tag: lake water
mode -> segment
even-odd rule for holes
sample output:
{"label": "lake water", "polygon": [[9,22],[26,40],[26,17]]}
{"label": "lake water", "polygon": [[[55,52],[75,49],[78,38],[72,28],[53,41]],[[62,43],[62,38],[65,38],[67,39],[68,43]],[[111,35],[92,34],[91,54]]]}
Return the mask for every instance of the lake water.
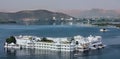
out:
{"label": "lake water", "polygon": [[[106,28],[110,31],[106,32],[101,32],[98,30],[102,27],[91,26],[87,26],[71,25],[31,25],[27,26],[23,25],[12,25],[6,24],[2,25],[1,23],[0,28],[0,59],[120,59],[120,29],[114,28]],[[6,38],[10,36],[14,35],[12,36],[17,35],[31,35],[43,37],[72,37],[76,35],[81,35],[85,37],[89,36],[90,35],[98,35],[102,36],[103,40],[103,43],[107,45],[104,49],[90,51],[88,52],[60,52],[54,51],[42,50],[26,49],[21,49],[23,50],[17,49],[4,49],[4,43]]]}

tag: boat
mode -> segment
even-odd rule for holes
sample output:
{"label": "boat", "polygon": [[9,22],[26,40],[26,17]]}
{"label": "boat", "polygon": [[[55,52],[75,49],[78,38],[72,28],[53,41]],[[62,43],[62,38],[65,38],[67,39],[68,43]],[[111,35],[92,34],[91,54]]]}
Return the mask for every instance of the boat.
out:
{"label": "boat", "polygon": [[107,29],[103,28],[99,30],[102,32],[105,32],[109,30]]}
{"label": "boat", "polygon": [[[90,35],[89,37],[85,37],[78,35],[71,38],[67,37],[58,38],[52,37],[44,37],[30,36],[26,36],[28,35],[24,36],[20,35],[21,36],[14,36],[16,41],[16,43],[7,43],[6,41],[4,47],[7,48],[22,48],[37,49],[49,50],[60,51],[88,51],[89,49],[93,49],[93,48],[94,47],[94,49],[100,48],[103,48],[104,47],[102,43],[102,39],[101,36],[94,36]],[[95,46],[97,47],[95,47],[93,46]]]}

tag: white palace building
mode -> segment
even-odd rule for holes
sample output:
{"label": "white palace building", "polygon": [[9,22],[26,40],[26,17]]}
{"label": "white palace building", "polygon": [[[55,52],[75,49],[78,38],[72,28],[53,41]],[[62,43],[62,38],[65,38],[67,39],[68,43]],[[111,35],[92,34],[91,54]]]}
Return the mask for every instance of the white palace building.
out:
{"label": "white palace building", "polygon": [[52,50],[59,51],[77,51],[75,50],[80,51],[84,51],[92,49],[99,49],[104,47],[106,45],[103,45],[101,39],[102,39],[101,36],[92,36],[90,35],[89,37],[85,37],[78,35],[79,36],[75,36],[72,38],[65,37],[61,38],[46,37],[29,36],[25,36],[19,35],[21,36],[14,36],[16,40],[16,44],[14,43],[9,43],[9,44],[6,42],[4,47],[7,48],[20,48],[18,49],[23,48],[38,49]]}

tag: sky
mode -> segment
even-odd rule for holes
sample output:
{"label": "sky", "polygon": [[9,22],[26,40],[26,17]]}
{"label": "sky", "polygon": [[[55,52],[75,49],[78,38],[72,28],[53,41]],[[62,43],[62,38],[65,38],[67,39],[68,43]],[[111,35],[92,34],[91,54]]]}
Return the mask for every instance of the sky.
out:
{"label": "sky", "polygon": [[111,10],[115,9],[113,10],[118,10],[119,9],[120,11],[120,0],[0,0],[0,11],[16,11],[25,10],[29,10],[44,9],[53,11],[60,10],[71,10],[78,9],[83,10],[95,8],[104,9]]}

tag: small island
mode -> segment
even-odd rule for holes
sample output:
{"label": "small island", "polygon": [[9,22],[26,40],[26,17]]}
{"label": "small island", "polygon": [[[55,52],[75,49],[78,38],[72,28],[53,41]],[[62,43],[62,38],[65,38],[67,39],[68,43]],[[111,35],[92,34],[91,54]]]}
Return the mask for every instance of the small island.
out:
{"label": "small island", "polygon": [[100,49],[105,47],[105,45],[103,45],[101,40],[102,40],[101,36],[92,36],[90,35],[89,37],[85,37],[78,35],[71,38],[66,37],[60,38],[46,37],[29,36],[25,36],[19,35],[21,36],[10,36],[10,37],[6,39],[5,46],[3,47],[8,48],[18,48],[18,49],[22,48],[37,49],[53,50],[58,51],[77,51],[75,50],[80,51],[86,51],[91,50]]}

